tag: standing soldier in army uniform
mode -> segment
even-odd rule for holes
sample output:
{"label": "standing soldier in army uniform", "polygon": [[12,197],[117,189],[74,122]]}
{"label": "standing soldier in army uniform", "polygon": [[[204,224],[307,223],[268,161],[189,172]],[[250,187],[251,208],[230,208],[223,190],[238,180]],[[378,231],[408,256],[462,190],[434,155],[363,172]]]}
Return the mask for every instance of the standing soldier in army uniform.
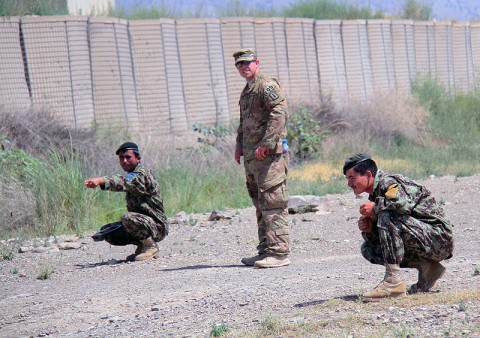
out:
{"label": "standing soldier in army uniform", "polygon": [[365,241],[361,248],[362,255],[373,264],[380,264],[385,266],[386,272],[383,280],[377,287],[363,294],[365,301],[377,301],[384,298],[402,296],[406,294],[406,288],[400,273],[400,268],[414,268],[418,270],[418,282],[410,287],[409,293],[428,292],[445,273],[445,267],[439,262],[452,257],[453,248],[452,225],[446,216],[441,206],[426,188],[412,180],[397,174],[388,174],[378,169],[376,164],[368,154],[360,153],[347,159],[343,168],[343,172],[348,181],[348,185],[356,195],[366,192],[369,194],[369,201],[361,205],[358,226]]}
{"label": "standing soldier in army uniform", "polygon": [[166,219],[160,187],[152,173],[140,165],[141,158],[139,148],[135,143],[127,142],[120,146],[116,152],[119,158],[120,165],[126,173],[122,175],[116,175],[109,177],[99,177],[86,180],[84,185],[88,188],[95,188],[99,186],[103,190],[126,192],[127,212],[122,217],[121,222],[116,222],[103,226],[97,236],[91,236],[96,240],[105,240],[113,245],[122,245],[131,244],[138,245],[135,253],[128,256],[127,260],[143,261],[152,258],[159,252],[157,243],[165,238],[168,233],[168,226]]}
{"label": "standing soldier in army uniform", "polygon": [[286,138],[286,125],[288,114],[287,102],[277,79],[260,73],[259,68],[259,62],[253,49],[244,49],[234,53],[235,65],[239,73],[247,82],[241,94],[239,103],[240,109],[240,122],[237,132],[235,155],[236,162],[240,165],[240,157],[243,156],[246,176],[246,183],[248,192],[256,209],[259,243],[257,247],[258,255],[240,260],[243,264],[260,268],[279,267],[291,264],[288,255],[290,253],[289,244],[288,207],[288,197],[286,185],[288,166],[288,154],[282,154],[282,140]]}

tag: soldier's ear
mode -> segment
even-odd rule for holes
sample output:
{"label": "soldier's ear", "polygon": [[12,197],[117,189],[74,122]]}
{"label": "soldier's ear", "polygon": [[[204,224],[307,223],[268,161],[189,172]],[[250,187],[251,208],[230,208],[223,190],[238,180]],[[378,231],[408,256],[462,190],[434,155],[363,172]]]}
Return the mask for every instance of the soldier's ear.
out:
{"label": "soldier's ear", "polygon": [[366,170],[365,175],[367,178],[372,178],[373,176],[370,170]]}

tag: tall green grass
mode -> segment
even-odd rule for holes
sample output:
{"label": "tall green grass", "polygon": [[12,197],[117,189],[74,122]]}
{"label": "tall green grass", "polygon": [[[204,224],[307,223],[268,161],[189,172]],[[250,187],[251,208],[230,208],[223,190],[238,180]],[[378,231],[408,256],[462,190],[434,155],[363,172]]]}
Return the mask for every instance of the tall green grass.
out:
{"label": "tall green grass", "polygon": [[191,212],[209,212],[215,209],[240,208],[250,205],[250,200],[246,190],[243,170],[243,166],[239,166],[233,159],[233,149],[232,156],[216,151],[213,147],[208,146],[203,148],[177,152],[174,159],[161,164],[157,170],[157,177],[164,193],[165,207],[167,214],[171,215],[180,211]]}
{"label": "tall green grass", "polygon": [[416,82],[413,86],[412,92],[414,96],[423,107],[428,110],[428,128],[422,140],[415,142],[410,140],[396,143],[386,151],[380,144],[374,144],[373,146],[377,154],[387,159],[404,159],[407,164],[405,168],[399,168],[411,176],[422,178],[431,175],[442,176],[446,175],[467,176],[480,172],[480,167],[478,159],[478,154],[480,150],[480,92],[476,91],[465,93],[459,92],[451,96],[435,79],[425,78]]}
{"label": "tall green grass", "polygon": [[71,151],[64,151],[52,149],[47,159],[41,161],[39,165],[31,167],[27,170],[27,175],[28,185],[33,194],[35,203],[35,217],[36,219],[35,228],[39,233],[44,232],[45,235],[53,235],[66,232],[80,233],[92,217],[93,212],[96,200],[94,194],[83,186],[84,176],[82,170],[82,162],[78,155]]}

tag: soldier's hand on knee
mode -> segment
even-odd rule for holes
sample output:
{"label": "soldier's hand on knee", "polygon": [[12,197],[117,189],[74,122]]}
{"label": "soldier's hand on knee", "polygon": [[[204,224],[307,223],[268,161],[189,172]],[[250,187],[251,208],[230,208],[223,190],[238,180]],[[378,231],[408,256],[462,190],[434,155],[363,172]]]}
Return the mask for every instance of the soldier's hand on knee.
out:
{"label": "soldier's hand on knee", "polygon": [[358,227],[361,232],[370,233],[372,232],[372,221],[369,217],[361,216],[358,222]]}

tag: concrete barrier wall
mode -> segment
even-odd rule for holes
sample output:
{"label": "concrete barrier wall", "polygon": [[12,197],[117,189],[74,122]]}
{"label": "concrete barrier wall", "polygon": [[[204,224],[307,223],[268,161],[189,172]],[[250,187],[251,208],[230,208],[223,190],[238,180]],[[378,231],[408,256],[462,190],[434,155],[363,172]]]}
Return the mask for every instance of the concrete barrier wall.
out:
{"label": "concrete barrier wall", "polygon": [[315,105],[322,95],[330,95],[335,101],[353,97],[367,100],[380,91],[391,90],[408,91],[417,76],[430,74],[435,77],[450,91],[469,91],[475,89],[480,63],[480,23],[426,22],[380,20],[325,20],[270,18],[243,18],[127,21],[108,17],[52,17],[0,18],[0,104],[25,109],[33,105],[46,106],[63,122],[76,128],[126,128],[132,133],[146,133],[153,136],[185,134],[195,122],[213,126],[227,125],[238,116],[238,98],[244,82],[233,65],[232,53],[240,48],[255,47],[260,60],[262,71],[278,77],[291,103]]}

